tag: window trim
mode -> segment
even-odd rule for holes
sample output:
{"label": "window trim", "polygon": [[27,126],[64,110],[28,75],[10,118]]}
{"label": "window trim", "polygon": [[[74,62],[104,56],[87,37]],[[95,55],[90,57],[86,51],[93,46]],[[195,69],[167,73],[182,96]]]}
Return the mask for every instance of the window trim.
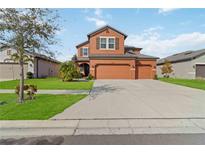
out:
{"label": "window trim", "polygon": [[12,53],[11,49],[7,49],[9,50],[6,50],[7,54],[7,56],[11,56],[11,51]]}
{"label": "window trim", "polygon": [[[82,47],[82,57],[88,57],[88,47]],[[87,55],[84,55],[84,49],[87,49]]]}
{"label": "window trim", "polygon": [[[103,50],[115,50],[116,44],[116,38],[113,36],[100,36],[100,43],[99,41],[100,48],[98,49]],[[114,47],[113,48],[109,48],[109,38],[113,38],[114,40]],[[106,39],[106,48],[101,48],[101,39],[104,38]]]}
{"label": "window trim", "polygon": [[[106,50],[107,48],[107,37],[100,37],[100,43],[99,41],[100,47],[99,49],[102,50]],[[105,39],[106,40],[105,43],[105,48],[102,48],[101,45],[101,39]]]}

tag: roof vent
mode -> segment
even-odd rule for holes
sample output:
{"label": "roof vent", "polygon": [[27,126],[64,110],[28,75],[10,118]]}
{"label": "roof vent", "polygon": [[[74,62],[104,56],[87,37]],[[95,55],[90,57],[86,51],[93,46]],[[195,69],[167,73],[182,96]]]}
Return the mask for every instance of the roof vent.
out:
{"label": "roof vent", "polygon": [[179,55],[179,53],[175,54],[173,56]]}
{"label": "roof vent", "polygon": [[186,52],[185,55],[191,54],[193,52],[189,51],[191,52]]}

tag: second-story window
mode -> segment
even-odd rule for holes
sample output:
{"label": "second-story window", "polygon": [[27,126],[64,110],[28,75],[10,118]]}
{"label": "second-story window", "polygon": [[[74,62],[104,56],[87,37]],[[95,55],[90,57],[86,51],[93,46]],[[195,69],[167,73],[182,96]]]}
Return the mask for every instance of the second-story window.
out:
{"label": "second-story window", "polygon": [[83,57],[88,57],[88,47],[84,47],[83,49],[82,47],[82,53]]}
{"label": "second-story window", "polygon": [[106,49],[107,47],[106,48],[107,44],[106,46],[107,42],[107,38],[100,38],[100,48],[102,49]]}
{"label": "second-story window", "polygon": [[113,49],[111,50],[115,49],[115,38],[113,37],[100,37],[100,49],[103,50],[108,50]]}
{"label": "second-story window", "polygon": [[108,38],[108,48],[110,49],[114,49],[115,47],[115,39],[113,38]]}

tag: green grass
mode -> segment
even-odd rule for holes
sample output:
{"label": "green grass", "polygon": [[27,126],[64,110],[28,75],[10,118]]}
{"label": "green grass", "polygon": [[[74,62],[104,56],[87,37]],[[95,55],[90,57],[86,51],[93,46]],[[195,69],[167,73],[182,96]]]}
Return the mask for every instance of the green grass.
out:
{"label": "green grass", "polygon": [[[92,89],[93,83],[93,81],[80,81],[64,82],[61,80],[57,78],[48,78],[44,79],[31,79],[25,80],[25,84],[32,84],[37,85],[37,88],[40,89],[57,89],[74,90],[88,90]],[[6,81],[0,82],[0,89],[13,89],[19,84],[19,80],[12,80],[10,81]]]}
{"label": "green grass", "polygon": [[166,82],[175,84],[184,86],[193,88],[205,90],[205,80],[193,79],[183,79],[167,78],[159,78],[159,80]]}
{"label": "green grass", "polygon": [[45,120],[50,118],[59,113],[60,113],[70,106],[82,99],[87,95],[81,94],[83,95],[53,95],[41,94],[37,95],[35,99],[33,100],[27,100],[25,103],[21,104],[16,103],[17,99],[16,95],[14,94],[0,94],[0,102],[6,102],[6,104],[2,105],[0,105],[0,120]]}

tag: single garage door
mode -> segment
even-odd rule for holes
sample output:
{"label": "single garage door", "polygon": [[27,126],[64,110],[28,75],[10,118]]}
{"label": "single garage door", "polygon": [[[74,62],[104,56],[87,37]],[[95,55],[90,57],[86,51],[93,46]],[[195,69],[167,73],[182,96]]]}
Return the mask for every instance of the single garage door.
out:
{"label": "single garage door", "polygon": [[138,79],[152,79],[152,67],[149,65],[143,65],[141,66],[137,66],[138,70],[136,73],[137,73],[136,76]]}
{"label": "single garage door", "polygon": [[108,64],[106,65],[97,65],[96,70],[96,79],[131,79],[130,66],[128,65],[120,65],[112,64]]}
{"label": "single garage door", "polygon": [[205,64],[196,64],[196,78],[205,78]]}
{"label": "single garage door", "polygon": [[[20,67],[19,64],[15,63],[0,63],[0,80],[11,80],[20,79],[20,74],[19,76],[20,71]],[[27,70],[27,66],[25,63],[24,68],[24,76],[26,79],[26,75],[28,68]]]}

